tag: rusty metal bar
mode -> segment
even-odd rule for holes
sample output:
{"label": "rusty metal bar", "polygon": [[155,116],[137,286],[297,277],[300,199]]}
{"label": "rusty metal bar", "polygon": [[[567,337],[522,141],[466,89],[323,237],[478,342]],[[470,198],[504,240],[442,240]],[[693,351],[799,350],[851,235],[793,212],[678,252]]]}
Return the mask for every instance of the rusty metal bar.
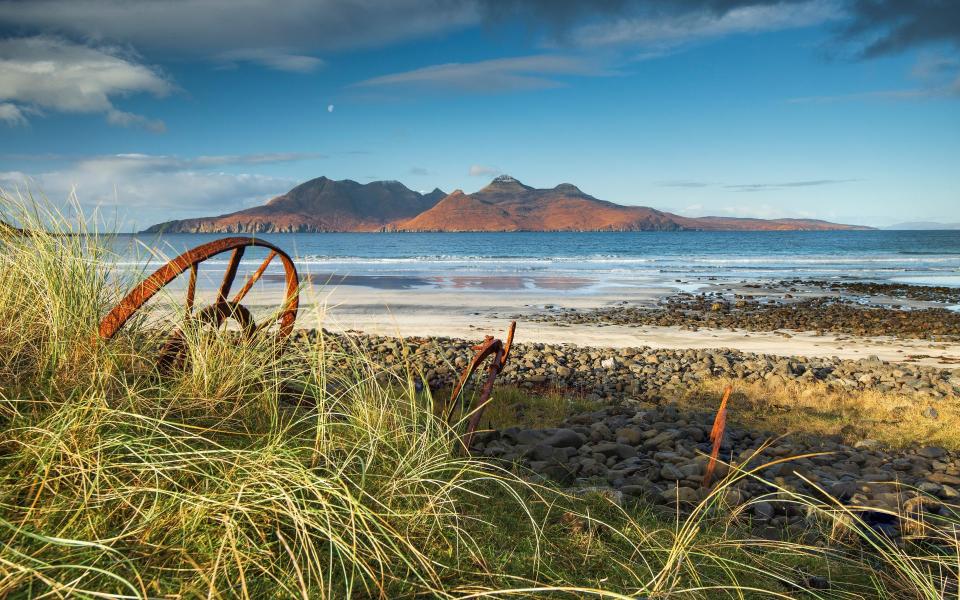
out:
{"label": "rusty metal bar", "polygon": [[241,261],[245,250],[245,246],[237,246],[233,251],[226,271],[217,296],[216,303],[220,303],[225,302],[237,273]]}
{"label": "rusty metal bar", "polygon": [[481,362],[496,351],[503,343],[495,339],[491,336],[486,336],[484,342],[476,346],[470,348],[476,352],[473,358],[462,373],[458,382],[452,391],[445,415],[446,420],[449,424],[460,399],[464,388],[469,379]]}
{"label": "rusty metal bar", "polygon": [[506,343],[505,342],[504,346],[502,361],[502,365],[506,366],[505,365],[512,347],[513,340],[516,328],[516,321],[512,321],[509,327],[508,332]]}
{"label": "rusty metal bar", "polygon": [[190,272],[186,303],[187,313],[188,315],[192,313],[195,300],[196,288],[198,273],[198,265],[193,263],[190,267]]}
{"label": "rusty metal bar", "polygon": [[271,250],[267,257],[254,273],[249,278],[241,290],[233,297],[232,302],[239,303],[246,295],[263,274],[270,263],[277,254],[276,251]]}

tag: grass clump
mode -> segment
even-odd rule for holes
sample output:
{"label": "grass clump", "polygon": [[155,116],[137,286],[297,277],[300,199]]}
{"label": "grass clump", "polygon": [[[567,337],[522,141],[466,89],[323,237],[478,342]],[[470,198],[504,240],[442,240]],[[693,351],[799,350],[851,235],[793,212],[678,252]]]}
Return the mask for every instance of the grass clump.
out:
{"label": "grass clump", "polygon": [[[496,387],[495,401],[488,404],[480,423],[481,429],[502,429],[519,426],[525,428],[543,429],[560,426],[563,421],[572,416],[600,408],[600,404],[564,390],[553,388],[538,390],[528,390],[512,385],[503,384]],[[437,397],[449,396],[448,391],[444,390]]]}
{"label": "grass clump", "polygon": [[107,238],[90,229],[87,221],[70,219],[62,213],[37,207],[23,199],[15,200],[5,198],[0,204],[0,221],[14,221],[25,225],[23,232],[0,226],[0,367],[0,381],[47,386],[62,385],[65,391],[82,386],[103,370],[98,349],[92,336],[113,294],[105,260]]}
{"label": "grass clump", "polygon": [[185,322],[186,359],[180,368],[162,372],[154,364],[158,341],[142,321],[129,323],[122,336],[105,344],[96,338],[98,322],[128,283],[112,271],[107,240],[56,212],[40,213],[7,199],[7,218],[27,231],[4,230],[0,244],[4,266],[0,289],[0,361],[0,529],[0,595],[116,597],[320,597],[417,595],[440,588],[440,561],[461,528],[457,498],[478,486],[496,485],[505,476],[452,453],[452,440],[428,408],[368,376],[360,359],[353,378],[333,382],[320,368],[291,369],[288,364],[319,365],[327,361],[322,347],[304,348],[280,361],[269,343],[240,341],[232,331],[193,332]]}

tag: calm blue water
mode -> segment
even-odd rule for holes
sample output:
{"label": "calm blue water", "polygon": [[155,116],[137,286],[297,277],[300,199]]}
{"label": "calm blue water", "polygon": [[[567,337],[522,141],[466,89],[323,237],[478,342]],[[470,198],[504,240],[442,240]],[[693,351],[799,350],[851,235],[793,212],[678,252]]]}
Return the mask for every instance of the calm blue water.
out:
{"label": "calm blue water", "polygon": [[[558,278],[582,279],[590,284],[575,289],[584,293],[599,286],[668,284],[681,288],[688,282],[714,277],[725,280],[777,279],[798,277],[900,282],[960,286],[960,231],[850,231],[846,232],[644,232],[604,233],[400,233],[283,234],[258,236],[280,246],[293,256],[301,272],[323,275],[332,274],[353,276],[361,285],[365,277],[424,278],[416,284],[443,286],[464,278],[511,278],[525,281],[519,289],[542,287],[541,283]],[[141,263],[154,250],[169,258],[191,247],[224,236],[203,234],[174,234],[162,236],[119,236],[116,241],[121,264]],[[258,265],[263,254],[247,253],[243,264],[250,271]],[[227,255],[206,265],[214,269],[226,262]]]}

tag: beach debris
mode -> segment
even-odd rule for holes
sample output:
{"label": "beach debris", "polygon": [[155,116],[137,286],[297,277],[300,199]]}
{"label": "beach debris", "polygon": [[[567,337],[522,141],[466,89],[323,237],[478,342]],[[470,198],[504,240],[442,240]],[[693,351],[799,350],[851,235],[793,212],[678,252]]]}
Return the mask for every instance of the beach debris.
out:
{"label": "beach debris", "polygon": [[[516,327],[516,321],[512,321],[508,330],[506,342],[492,336],[486,336],[484,342],[471,348],[476,353],[463,372],[458,383],[454,386],[446,411],[446,422],[451,424],[456,409],[459,404],[462,412],[470,411],[465,432],[462,438],[463,447],[469,449],[483,413],[490,400],[496,377],[503,369],[509,356]],[[463,405],[462,398],[464,388],[472,375],[487,358],[491,359],[487,368],[487,377],[482,387],[475,406],[467,407]]]}
{"label": "beach debris", "polygon": [[[162,266],[132,289],[102,320],[99,327],[99,336],[105,340],[111,339],[140,308],[163,288],[185,272],[189,271],[189,281],[186,296],[186,314],[201,324],[218,327],[230,318],[237,321],[244,335],[252,337],[266,330],[274,324],[278,323],[277,340],[282,341],[293,331],[299,304],[299,279],[296,268],[290,256],[271,243],[250,237],[228,237],[203,244],[183,253]],[[259,324],[255,323],[251,313],[241,302],[275,258],[279,259],[285,271],[285,298],[274,318],[265,321]],[[213,257],[228,252],[232,252],[214,303],[194,312],[199,264]],[[267,257],[232,298],[228,298],[245,250],[253,246],[269,249]],[[185,346],[184,331],[177,327],[169,335],[158,356],[157,364],[162,368],[169,368],[183,361]]]}
{"label": "beach debris", "polygon": [[710,458],[702,482],[703,488],[708,488],[715,470],[726,424],[727,403],[732,390],[732,386],[728,385],[725,389],[709,438],[712,443],[712,448]]}

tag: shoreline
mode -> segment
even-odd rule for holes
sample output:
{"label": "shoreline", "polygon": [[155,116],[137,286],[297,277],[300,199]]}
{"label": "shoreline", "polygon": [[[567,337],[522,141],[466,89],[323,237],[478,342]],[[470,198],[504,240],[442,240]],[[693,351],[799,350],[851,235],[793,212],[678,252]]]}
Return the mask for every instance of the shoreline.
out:
{"label": "shoreline", "polygon": [[[602,349],[641,347],[669,350],[715,350],[727,349],[769,356],[814,358],[835,357],[845,360],[855,360],[876,357],[885,362],[913,364],[948,369],[960,368],[960,344],[942,344],[886,338],[861,338],[850,336],[819,336],[812,332],[791,332],[786,334],[773,332],[764,333],[705,329],[690,331],[680,327],[643,327],[611,326],[598,328],[586,326],[558,328],[519,319],[515,340],[522,342]],[[438,323],[436,314],[418,315],[397,316],[393,321],[372,317],[354,316],[350,320],[328,317],[320,322],[324,328],[337,333],[352,333],[399,338],[424,337],[480,340],[487,335],[503,337],[511,319],[487,319],[477,326],[469,317],[444,317],[444,323]],[[298,326],[298,330],[308,330],[313,327]]]}
{"label": "shoreline", "polygon": [[[830,357],[852,360],[877,357],[884,361],[950,369],[960,367],[960,339],[931,340],[887,335],[859,335],[842,331],[821,331],[780,328],[768,331],[749,331],[740,327],[709,327],[703,321],[681,318],[667,325],[644,323],[589,321],[585,316],[606,311],[616,315],[657,309],[677,299],[700,299],[668,287],[633,288],[622,294],[602,294],[484,293],[443,290],[393,290],[344,285],[329,288],[308,286],[302,295],[298,329],[320,327],[339,332],[358,332],[395,337],[442,337],[481,340],[485,335],[502,336],[512,320],[518,321],[516,341],[602,348],[620,348],[642,346],[663,349],[729,349],[775,356]],[[709,305],[716,294],[769,303],[776,306],[818,298],[853,298],[836,291],[782,286],[763,282],[732,285],[727,282],[709,282],[701,287]],[[879,295],[870,297],[872,304],[889,311],[919,311],[944,304],[932,301]]]}
{"label": "shoreline", "polygon": [[[472,339],[502,335],[511,321],[518,321],[517,341],[603,348],[642,346],[667,349],[709,349],[728,348],[772,356],[835,357],[854,360],[878,356],[882,361],[948,368],[960,367],[960,287],[913,285],[885,280],[786,278],[758,276],[750,278],[634,271],[594,273],[575,264],[563,271],[522,270],[493,272],[484,267],[475,271],[451,272],[425,270],[415,262],[399,259],[398,266],[372,271],[365,268],[311,272],[311,262],[300,266],[302,286],[297,327],[404,337],[421,336]],[[258,322],[267,317],[282,299],[282,275],[267,272],[244,301]],[[222,275],[215,266],[204,273],[197,302],[209,303]],[[171,302],[186,292],[184,276],[169,288]],[[240,272],[238,282],[248,274]]]}

